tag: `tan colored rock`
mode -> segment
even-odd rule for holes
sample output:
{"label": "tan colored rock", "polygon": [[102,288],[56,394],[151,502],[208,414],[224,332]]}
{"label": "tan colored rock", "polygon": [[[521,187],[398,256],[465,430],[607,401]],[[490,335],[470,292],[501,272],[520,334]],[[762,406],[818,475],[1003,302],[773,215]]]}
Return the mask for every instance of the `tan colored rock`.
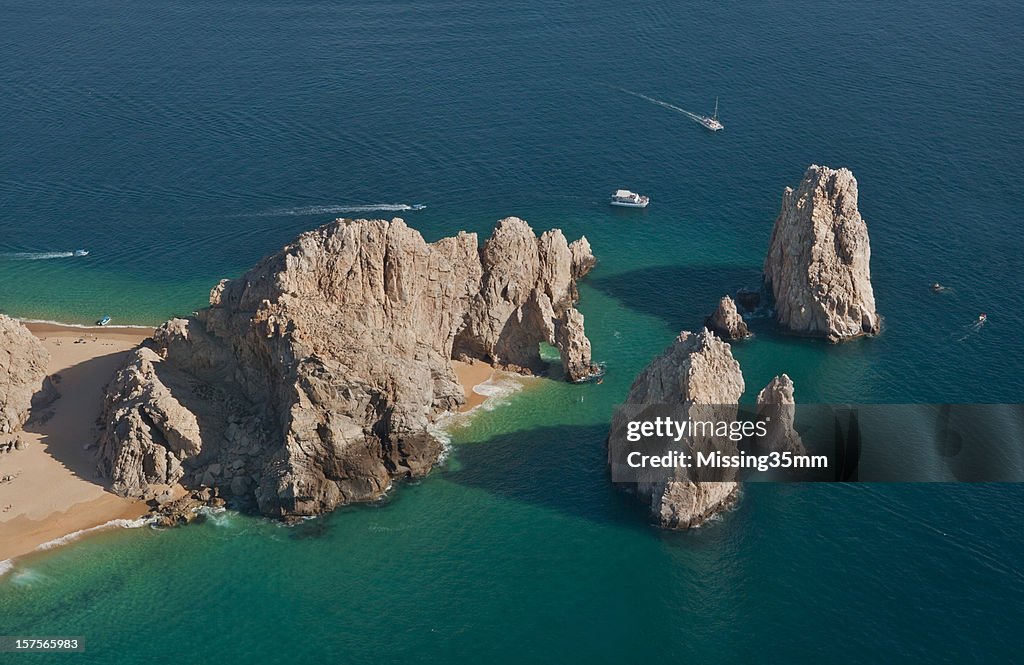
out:
{"label": "tan colored rock", "polygon": [[774,377],[759,393],[756,400],[758,420],[764,420],[766,416],[771,417],[766,424],[767,432],[766,436],[758,438],[755,443],[761,453],[780,452],[789,452],[802,455],[806,453],[806,449],[794,426],[795,418],[795,408],[794,385],[789,376],[783,373]]}
{"label": "tan colored rock", "polygon": [[705,320],[705,327],[724,340],[736,340],[748,338],[751,334],[748,327],[739,313],[735,304],[731,297],[723,296],[715,312]]}
{"label": "tan colored rock", "polygon": [[12,433],[19,430],[27,419],[34,395],[42,388],[48,362],[50,356],[40,341],[20,322],[4,315],[0,315],[0,434]]}
{"label": "tan colored rock", "polygon": [[185,472],[182,462],[199,454],[202,449],[202,439],[197,417],[179,401],[158,372],[158,368],[172,372],[159,355],[150,348],[140,347],[129,354],[126,364],[107,387],[104,413],[101,418],[107,426],[101,435],[99,472],[112,480],[114,491],[127,495],[145,496],[151,484],[174,484],[181,480]]}
{"label": "tan colored rock", "polygon": [[[699,333],[683,331],[666,351],[651,361],[633,383],[625,403],[636,405],[678,405],[682,407],[680,415],[698,420],[735,420],[739,399],[744,389],[744,383],[738,362],[732,356],[730,345],[706,329]],[[672,480],[665,482],[637,483],[631,488],[649,505],[651,514],[660,526],[671,529],[683,529],[698,526],[730,507],[736,500],[738,485],[732,474],[726,474],[720,481],[702,482],[694,469],[676,468]],[[717,439],[696,435],[690,439],[694,450],[719,450],[724,454],[737,454],[736,448]],[[613,431],[622,425],[613,421]]]}
{"label": "tan colored rock", "polygon": [[569,246],[572,258],[572,271],[573,275],[576,279],[580,279],[590,272],[596,264],[596,258],[593,254],[589,242],[585,236],[581,236],[580,238],[572,242]]}
{"label": "tan colored rock", "polygon": [[145,389],[133,385],[148,369],[129,367],[108,394],[101,471],[123,480],[118,489],[125,494],[144,495],[153,482],[170,479],[170,467],[150,477],[142,460],[159,458],[167,433],[139,422],[153,400],[167,404],[159,384],[193,416],[199,432],[194,454],[168,456],[181,463],[177,473],[185,485],[224,484],[224,493],[253,492],[262,513],[286,517],[320,514],[340,504],[378,499],[396,479],[425,475],[439,458],[443,447],[427,430],[433,418],[464,403],[464,395],[451,364],[453,358],[475,359],[523,371],[541,371],[540,342],[558,346],[570,380],[591,372],[590,345],[583,332],[583,316],[572,307],[578,297],[575,282],[591,255],[585,242],[571,248],[557,229],[537,236],[524,221],[511,217],[498,223],[492,236],[480,247],[476,235],[464,233],[429,244],[401,220],[339,220],[303,235],[237,280],[224,280],[211,291],[211,306],[190,319],[172,319],[156,331],[153,341]]}
{"label": "tan colored rock", "polygon": [[796,190],[788,187],[784,192],[781,210],[775,223],[764,267],[764,277],[767,288],[773,296],[777,319],[781,325],[796,333],[827,338],[829,342],[837,342],[867,334],[877,334],[880,328],[870,276],[870,246],[867,227],[859,212],[857,182],[849,170],[811,165]]}

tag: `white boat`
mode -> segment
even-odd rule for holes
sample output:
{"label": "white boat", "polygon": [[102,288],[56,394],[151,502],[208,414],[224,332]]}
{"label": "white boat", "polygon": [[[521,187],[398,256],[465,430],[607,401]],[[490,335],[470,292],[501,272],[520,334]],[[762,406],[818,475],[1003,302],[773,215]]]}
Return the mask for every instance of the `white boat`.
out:
{"label": "white boat", "polygon": [[83,249],[78,249],[73,252],[73,253],[75,257],[83,257],[88,255],[90,251]]}
{"label": "white boat", "polygon": [[705,116],[699,116],[696,120],[706,128],[712,131],[718,131],[724,128],[724,126],[718,119],[718,98],[716,97],[715,109],[713,116],[709,117]]}
{"label": "white boat", "polygon": [[618,189],[612,196],[610,203],[613,206],[639,208],[644,208],[648,206],[649,202],[649,197],[628,190]]}

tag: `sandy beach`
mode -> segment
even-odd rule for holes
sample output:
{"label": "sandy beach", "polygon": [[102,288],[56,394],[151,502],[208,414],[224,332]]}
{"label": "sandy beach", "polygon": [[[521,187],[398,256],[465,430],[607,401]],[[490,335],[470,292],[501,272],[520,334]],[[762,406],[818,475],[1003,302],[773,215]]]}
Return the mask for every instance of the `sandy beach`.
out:
{"label": "sandy beach", "polygon": [[[102,408],[102,389],[113,376],[127,352],[143,341],[152,331],[140,328],[84,328],[45,323],[25,323],[31,332],[42,340],[50,355],[48,374],[60,379],[56,386],[62,396],[50,405],[34,411],[21,436],[26,447],[0,456],[0,476],[13,475],[15,479],[0,484],[0,561],[28,554],[42,545],[72,533],[94,528],[115,520],[139,518],[148,512],[146,503],[113,495],[95,470],[97,420]],[[482,362],[452,362],[466,396],[466,402],[459,411],[468,411],[483,403],[487,397],[472,389],[494,377],[494,368]]]}
{"label": "sandy beach", "polygon": [[124,499],[111,493],[95,472],[96,420],[102,408],[102,388],[112,378],[124,355],[150,334],[149,328],[79,328],[40,323],[26,323],[27,327],[41,340],[50,354],[48,373],[60,381],[55,385],[62,396],[50,405],[33,412],[21,435],[26,447],[0,456],[0,476],[13,475],[15,479],[0,484],[0,561],[29,553],[42,544],[74,532],[95,527],[113,520],[137,518],[148,511],[143,502]]}
{"label": "sandy beach", "polygon": [[480,361],[470,363],[453,360],[452,364],[458,379],[463,388],[466,398],[466,402],[458,411],[466,412],[482,404],[488,397],[472,390],[477,386],[491,379],[494,375],[495,370],[489,365]]}

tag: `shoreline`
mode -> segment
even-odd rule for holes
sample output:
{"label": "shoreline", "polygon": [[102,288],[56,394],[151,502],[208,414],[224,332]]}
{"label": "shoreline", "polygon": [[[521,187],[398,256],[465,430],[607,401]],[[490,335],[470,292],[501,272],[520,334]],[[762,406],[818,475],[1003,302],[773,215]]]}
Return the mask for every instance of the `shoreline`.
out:
{"label": "shoreline", "polygon": [[30,328],[37,326],[48,326],[61,329],[83,330],[116,330],[123,329],[140,331],[145,330],[151,331],[156,329],[159,325],[154,326],[138,324],[109,324],[105,326],[100,326],[96,324],[88,324],[70,323],[47,319],[23,318],[24,317],[10,316],[14,319]]}
{"label": "shoreline", "polygon": [[[19,319],[43,343],[50,355],[46,373],[54,378],[60,397],[49,405],[31,409],[29,421],[18,434],[25,447],[0,456],[0,475],[15,475],[14,479],[0,484],[0,578],[13,569],[21,558],[72,542],[90,534],[110,529],[136,525],[150,510],[145,501],[120,497],[110,492],[106,481],[95,473],[97,420],[102,410],[102,389],[112,378],[128,353],[152,334],[153,326],[97,326]],[[482,361],[470,362],[451,361],[467,401],[451,415],[467,414],[481,406],[492,396],[477,388],[501,377],[503,373]]]}
{"label": "shoreline", "polygon": [[150,335],[152,328],[87,328],[50,323],[21,321],[40,340],[50,355],[47,370],[61,396],[50,404],[34,407],[24,428],[17,435],[25,446],[0,456],[0,475],[13,475],[13,479],[0,485],[0,561],[7,561],[33,552],[52,541],[122,519],[136,519],[149,512],[145,502],[119,497],[109,492],[106,482],[96,476],[95,464],[96,421],[102,410],[102,388],[111,380],[127,353]]}

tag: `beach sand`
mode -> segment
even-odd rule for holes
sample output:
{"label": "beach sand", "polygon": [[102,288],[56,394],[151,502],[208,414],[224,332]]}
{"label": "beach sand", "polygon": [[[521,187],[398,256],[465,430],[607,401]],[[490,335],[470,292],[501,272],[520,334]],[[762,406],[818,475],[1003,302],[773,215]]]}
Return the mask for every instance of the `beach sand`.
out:
{"label": "beach sand", "polygon": [[[127,352],[149,336],[152,330],[139,328],[83,328],[44,323],[25,323],[31,332],[41,339],[50,354],[49,375],[60,375],[57,387],[62,396],[49,406],[33,411],[32,418],[20,435],[26,444],[24,449],[0,455],[0,476],[15,475],[15,480],[0,484],[0,562],[30,553],[45,543],[117,520],[139,518],[148,512],[148,506],[142,501],[121,498],[109,492],[106,482],[95,473],[97,421],[102,409],[102,389],[113,377]],[[487,398],[472,389],[494,377],[494,368],[482,362],[452,362],[466,396],[466,402],[459,411],[468,411],[482,404]]]}
{"label": "beach sand", "polygon": [[466,412],[480,405],[486,400],[486,396],[475,392],[473,388],[491,379],[494,375],[495,370],[489,365],[479,361],[470,363],[453,360],[452,363],[459,382],[462,386],[466,397],[466,402],[458,411]]}
{"label": "beach sand", "polygon": [[102,410],[102,388],[114,375],[126,352],[136,346],[152,332],[147,328],[80,328],[28,322],[27,327],[42,340],[50,354],[49,375],[59,375],[60,381],[55,385],[62,396],[49,406],[33,411],[32,418],[20,435],[26,448],[0,455],[0,476],[15,475],[14,480],[0,484],[0,561],[29,553],[40,545],[69,534],[120,519],[132,519],[144,515],[148,509],[144,502],[125,499],[110,493],[95,471],[96,421]]}

